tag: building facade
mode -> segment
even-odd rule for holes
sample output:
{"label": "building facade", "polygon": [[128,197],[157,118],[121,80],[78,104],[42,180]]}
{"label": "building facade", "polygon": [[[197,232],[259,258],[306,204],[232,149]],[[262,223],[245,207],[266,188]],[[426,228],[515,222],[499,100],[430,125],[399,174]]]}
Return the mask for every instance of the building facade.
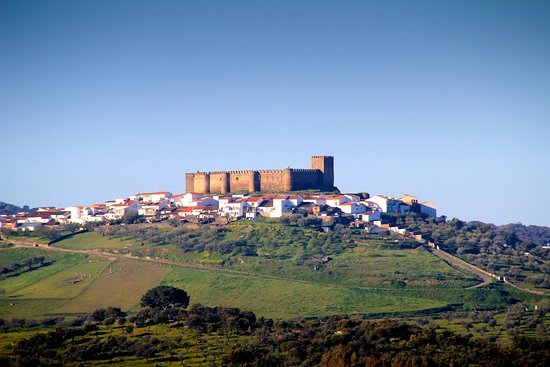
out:
{"label": "building facade", "polygon": [[186,173],[186,192],[203,193],[224,193],[244,191],[252,192],[263,191],[285,191],[316,189],[323,190],[334,190],[334,157],[330,156],[311,156],[311,169],[298,169],[292,168],[269,170],[253,170],[206,172]]}

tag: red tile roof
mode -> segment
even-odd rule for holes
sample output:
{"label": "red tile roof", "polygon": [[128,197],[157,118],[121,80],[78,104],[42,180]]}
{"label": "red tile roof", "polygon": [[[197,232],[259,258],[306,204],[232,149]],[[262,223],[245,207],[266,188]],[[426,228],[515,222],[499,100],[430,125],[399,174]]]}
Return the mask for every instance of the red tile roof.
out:
{"label": "red tile roof", "polygon": [[264,199],[261,197],[251,197],[246,199],[247,202],[258,202]]}

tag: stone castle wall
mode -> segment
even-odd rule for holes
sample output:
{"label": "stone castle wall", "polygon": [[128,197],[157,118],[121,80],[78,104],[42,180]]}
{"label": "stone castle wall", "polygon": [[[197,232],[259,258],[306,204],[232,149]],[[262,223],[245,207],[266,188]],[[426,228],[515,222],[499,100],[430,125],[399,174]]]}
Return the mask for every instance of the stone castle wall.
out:
{"label": "stone castle wall", "polygon": [[279,170],[265,170],[259,171],[260,177],[260,191],[288,191],[292,190],[291,181],[291,175],[289,169],[283,169]]}
{"label": "stone castle wall", "polygon": [[323,180],[323,172],[317,169],[291,169],[292,186],[292,190],[305,190],[316,187],[320,188]]}
{"label": "stone castle wall", "polygon": [[334,185],[333,177],[333,157],[319,156],[314,156],[312,159],[312,169],[297,169],[289,168],[285,169],[265,170],[222,171],[214,172],[199,172],[186,174],[186,192],[205,193],[222,193],[245,191],[251,192],[260,191],[286,191],[316,189],[332,189]]}

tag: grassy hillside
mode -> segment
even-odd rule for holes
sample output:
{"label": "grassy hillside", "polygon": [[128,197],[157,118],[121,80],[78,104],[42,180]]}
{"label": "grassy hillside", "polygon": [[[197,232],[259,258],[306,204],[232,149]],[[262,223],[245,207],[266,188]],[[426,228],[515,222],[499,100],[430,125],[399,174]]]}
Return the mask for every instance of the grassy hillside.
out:
{"label": "grassy hillside", "polygon": [[[157,231],[166,237],[178,230],[186,242],[157,244],[144,238],[105,236],[98,232],[82,233],[56,243],[55,247],[78,251],[89,250],[89,253],[75,253],[29,248],[4,249],[0,261],[6,264],[35,255],[45,255],[48,265],[17,276],[0,279],[0,286],[4,291],[0,299],[0,318],[21,317],[36,317],[90,312],[100,307],[117,306],[127,309],[135,309],[142,294],[159,283],[181,287],[189,292],[193,302],[250,309],[261,316],[280,318],[351,314],[394,314],[444,307],[451,304],[462,304],[465,309],[485,309],[505,307],[512,297],[507,292],[516,292],[514,297],[525,298],[523,293],[504,287],[465,289],[479,281],[474,276],[455,269],[417,245],[371,236],[354,236],[350,234],[323,234],[308,228],[299,228],[266,223],[240,223],[229,226],[226,232],[217,234],[212,227],[184,229],[165,227],[133,227],[138,230]],[[96,249],[113,252],[109,258],[95,254]],[[201,250],[186,250],[190,242]],[[233,249],[229,252],[223,250],[228,243]],[[144,260],[131,259],[127,256],[134,256]],[[237,247],[254,248],[244,251]]]}
{"label": "grassy hillside", "polygon": [[423,297],[408,293],[383,290],[342,287],[313,282],[307,282],[285,279],[280,279],[263,276],[254,276],[229,273],[215,270],[174,267],[169,271],[162,284],[175,286],[185,289],[190,295],[193,302],[252,310],[259,315],[275,318],[286,318],[300,316],[317,316],[354,313],[373,313],[416,310],[444,306],[446,302]]}

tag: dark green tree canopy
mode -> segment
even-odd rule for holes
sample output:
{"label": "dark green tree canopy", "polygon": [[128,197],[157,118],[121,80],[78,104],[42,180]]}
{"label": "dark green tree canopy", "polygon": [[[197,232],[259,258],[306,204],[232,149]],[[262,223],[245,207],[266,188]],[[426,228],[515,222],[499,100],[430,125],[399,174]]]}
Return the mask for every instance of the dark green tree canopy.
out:
{"label": "dark green tree canopy", "polygon": [[183,290],[175,287],[169,286],[158,286],[151,289],[145,293],[141,299],[141,306],[146,307],[161,308],[165,309],[171,306],[180,307],[186,308],[189,304],[189,300],[190,298],[187,293]]}

